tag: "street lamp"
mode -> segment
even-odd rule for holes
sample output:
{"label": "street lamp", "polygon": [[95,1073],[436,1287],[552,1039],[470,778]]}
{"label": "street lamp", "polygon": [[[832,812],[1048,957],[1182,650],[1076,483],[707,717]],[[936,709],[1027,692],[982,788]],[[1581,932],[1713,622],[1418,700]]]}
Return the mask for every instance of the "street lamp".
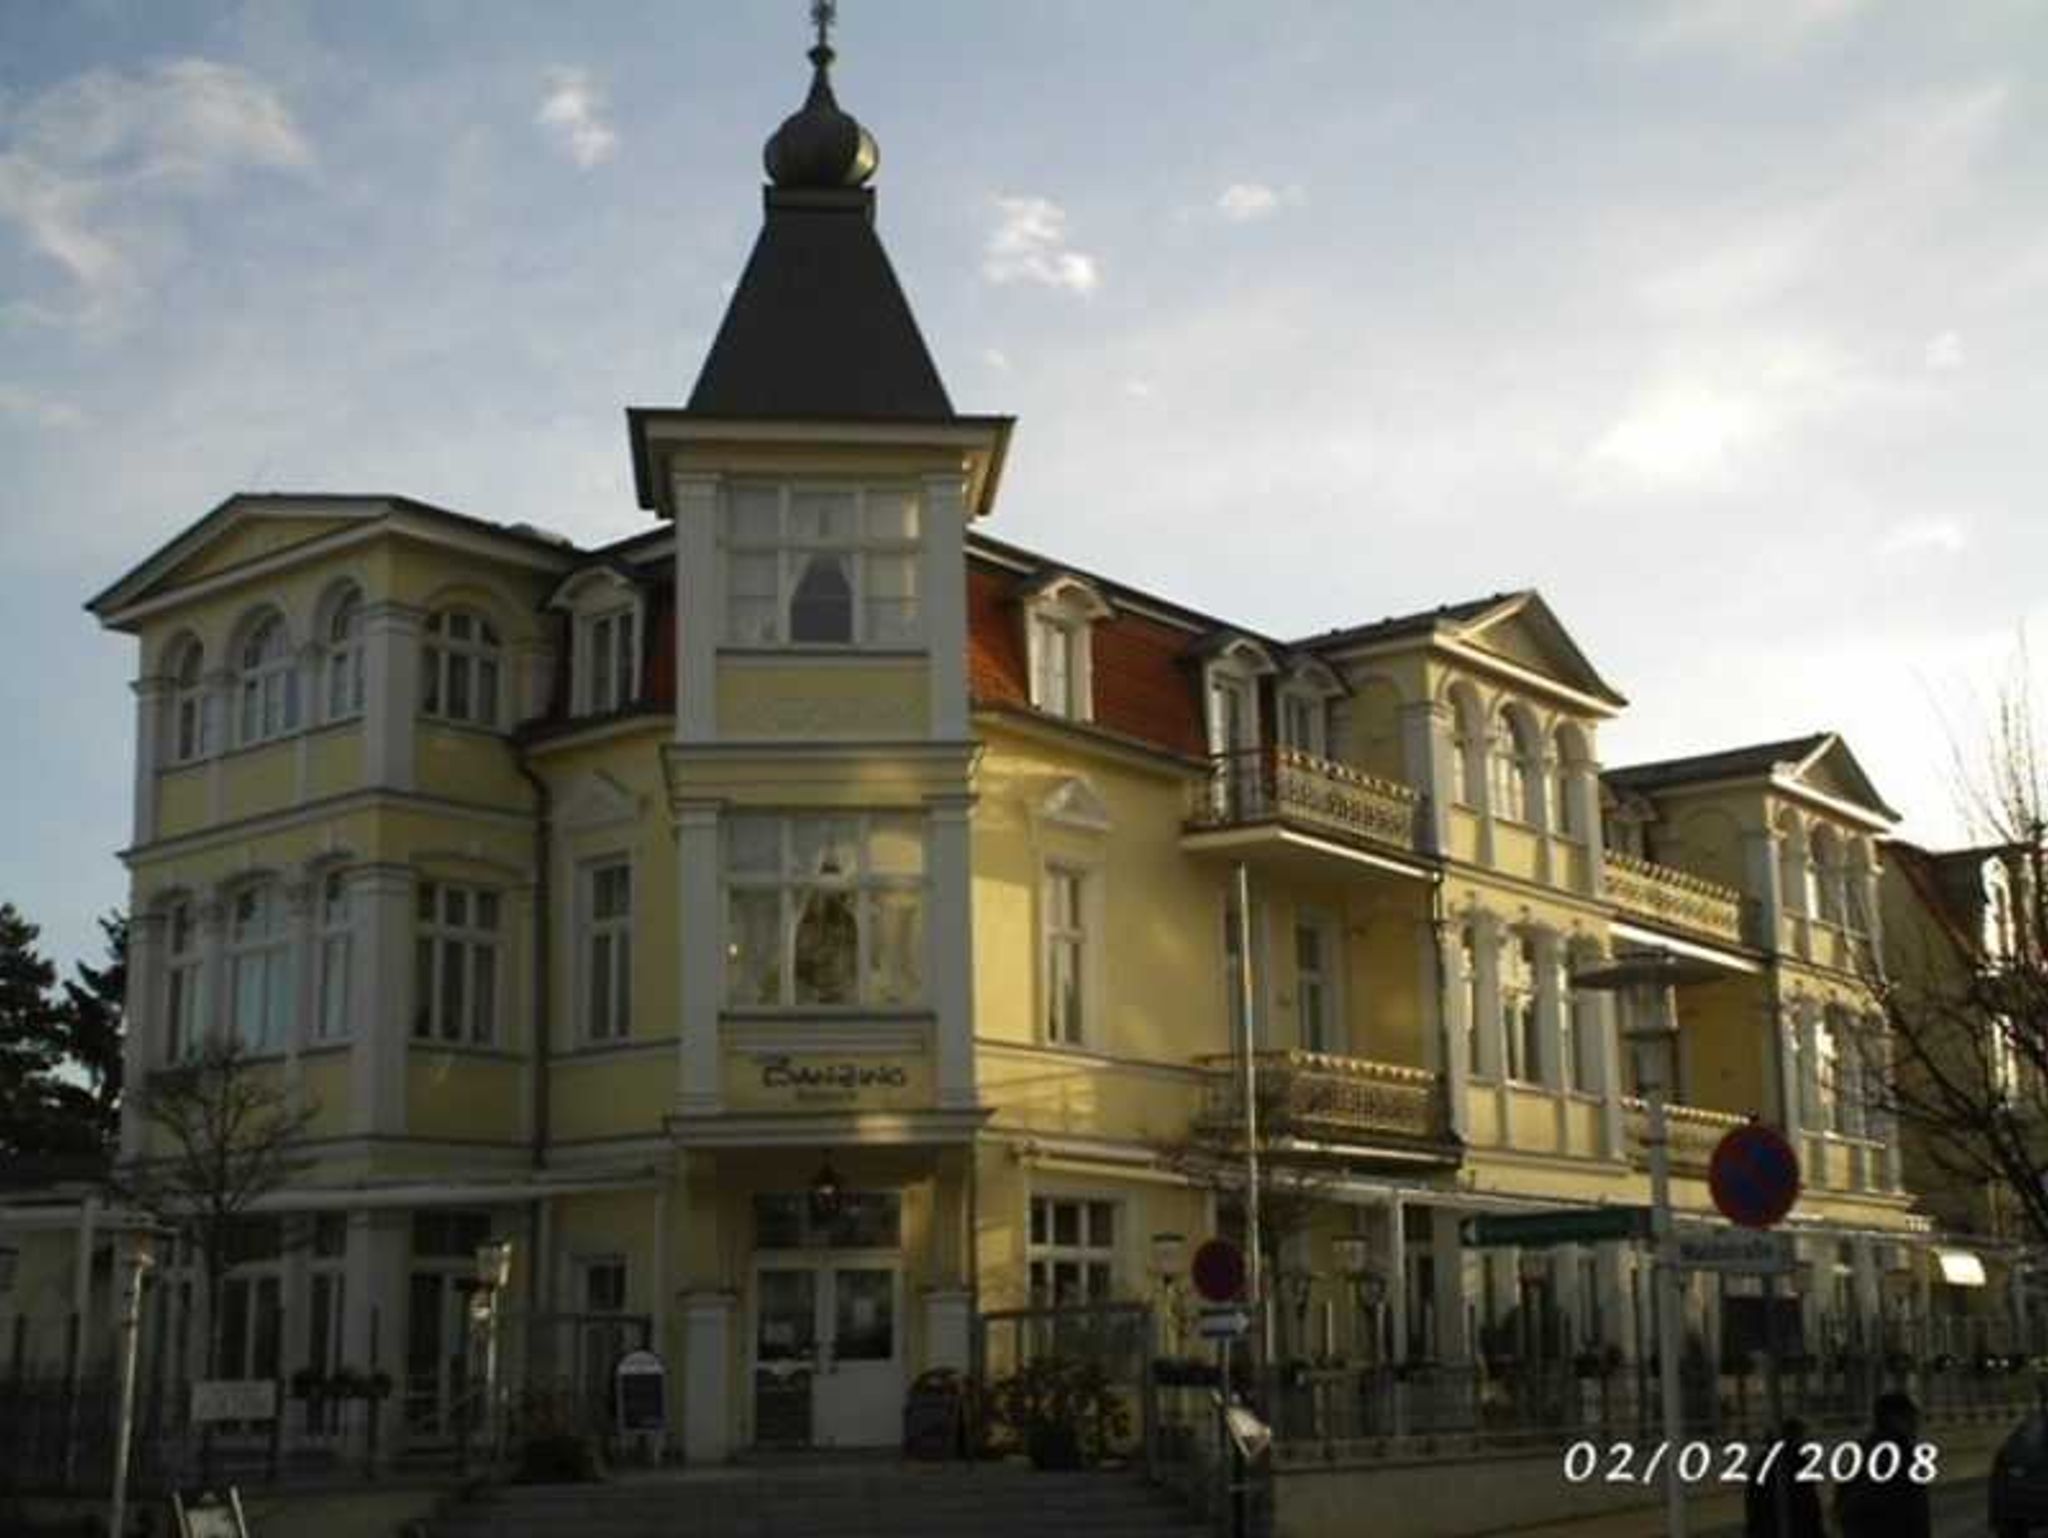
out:
{"label": "street lamp", "polygon": [[[1670,1165],[1666,1097],[1674,1082],[1678,1032],[1673,991],[1679,985],[1710,980],[1721,975],[1715,967],[1661,950],[1641,950],[1620,954],[1606,965],[1572,974],[1573,988],[1620,993],[1627,999],[1632,1026],[1626,1033],[1635,1051],[1638,1083],[1645,1108],[1644,1144],[1649,1162],[1652,1232],[1656,1262],[1656,1307],[1663,1438],[1674,1446],[1682,1436],[1683,1405],[1679,1369],[1679,1279],[1670,1188]],[[1683,1538],[1685,1527],[1684,1493],[1675,1458],[1665,1460],[1665,1489],[1668,1538]]]}
{"label": "street lamp", "polygon": [[147,1275],[154,1263],[153,1236],[147,1229],[130,1233],[127,1249],[128,1273],[125,1280],[120,1318],[119,1373],[116,1440],[112,1484],[109,1505],[108,1532],[116,1538],[124,1534],[129,1461],[133,1434],[134,1400],[142,1296]]}

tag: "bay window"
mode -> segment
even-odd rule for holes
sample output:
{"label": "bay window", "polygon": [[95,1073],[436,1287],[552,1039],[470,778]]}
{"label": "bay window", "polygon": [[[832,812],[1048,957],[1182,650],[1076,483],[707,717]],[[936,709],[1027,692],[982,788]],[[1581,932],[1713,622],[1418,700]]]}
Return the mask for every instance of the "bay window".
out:
{"label": "bay window", "polygon": [[350,973],[353,935],[352,906],[344,874],[330,871],[321,880],[316,934],[317,998],[314,1036],[317,1041],[339,1041],[349,1036]]}
{"label": "bay window", "polygon": [[172,903],[165,916],[166,940],[163,1057],[167,1064],[183,1063],[197,1054],[204,1034],[201,995],[203,964],[194,904],[188,899]]}
{"label": "bay window", "polygon": [[488,1045],[496,1035],[496,993],[500,898],[494,891],[437,881],[421,881],[418,889],[415,958],[415,990],[412,1033],[414,1039]]}
{"label": "bay window", "polygon": [[422,651],[421,708],[426,716],[451,722],[493,727],[499,719],[500,643],[496,629],[482,617],[462,610],[432,612],[425,622]]}
{"label": "bay window", "polygon": [[359,594],[352,587],[334,604],[327,621],[323,662],[326,676],[324,711],[326,721],[338,721],[362,715],[365,697],[362,639],[362,608]]}
{"label": "bay window", "polygon": [[287,1041],[291,991],[289,944],[280,892],[275,882],[242,888],[231,897],[228,943],[228,962],[233,1037],[243,1050],[254,1054],[282,1051]]}
{"label": "bay window", "polygon": [[921,636],[918,499],[909,488],[807,486],[737,483],[729,489],[723,523],[726,642],[741,646],[899,647],[916,645]]}
{"label": "bay window", "polygon": [[171,762],[175,764],[187,763],[203,757],[207,750],[206,705],[203,675],[204,653],[198,641],[189,639],[180,647],[172,673],[171,711],[172,715]]}
{"label": "bay window", "polygon": [[736,1007],[858,1006],[892,1008],[912,1007],[924,1001],[925,833],[922,817],[914,814],[874,813],[749,814],[730,817],[724,841],[728,939],[726,997]]}
{"label": "bay window", "polygon": [[246,746],[267,741],[293,731],[298,725],[298,679],[283,618],[273,613],[258,622],[243,641],[238,658],[238,745]]}

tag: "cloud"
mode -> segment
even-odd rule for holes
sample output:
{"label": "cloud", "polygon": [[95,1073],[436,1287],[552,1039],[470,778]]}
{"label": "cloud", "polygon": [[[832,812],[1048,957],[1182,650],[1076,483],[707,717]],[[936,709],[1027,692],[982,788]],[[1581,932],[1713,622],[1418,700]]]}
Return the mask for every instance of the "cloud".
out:
{"label": "cloud", "polygon": [[1759,426],[1753,405],[1737,396],[1704,388],[1685,386],[1661,390],[1623,415],[1594,443],[1590,457],[1596,462],[1614,463],[1651,479],[1691,478],[1719,466],[1738,443],[1755,435]]}
{"label": "cloud", "polygon": [[1939,333],[1927,342],[1925,350],[1925,363],[1929,369],[1937,371],[1951,371],[1961,368],[1966,360],[1960,335],[1953,328]]}
{"label": "cloud", "polygon": [[1000,372],[1007,372],[1011,366],[1011,361],[1008,356],[1002,349],[990,347],[983,350],[982,359],[986,366]]}
{"label": "cloud", "polygon": [[1887,532],[1880,545],[1881,552],[1887,556],[1923,552],[1960,553],[1969,543],[1968,530],[1956,519],[1922,519],[1900,524]]}
{"label": "cloud", "polygon": [[1214,206],[1217,213],[1227,221],[1239,223],[1261,220],[1277,214],[1283,207],[1297,205],[1303,201],[1304,195],[1299,185],[1278,189],[1261,182],[1239,182],[1230,184],[1218,195]]}
{"label": "cloud", "polygon": [[82,298],[77,314],[56,319],[105,320],[144,288],[149,255],[164,244],[151,216],[166,202],[216,192],[237,172],[248,170],[304,171],[314,156],[285,103],[274,90],[241,68],[190,57],[136,73],[96,70],[68,79],[0,115],[0,221],[15,226],[29,246],[62,269]]}
{"label": "cloud", "polygon": [[1030,282],[1083,295],[1091,294],[1099,285],[1099,271],[1094,257],[1069,247],[1066,232],[1066,212],[1055,202],[1038,196],[1005,196],[994,199],[999,218],[986,243],[982,272],[990,283]]}
{"label": "cloud", "polygon": [[588,70],[561,66],[549,72],[549,90],[536,113],[535,123],[547,130],[579,168],[589,169],[609,159],[616,151],[618,140],[615,130],[603,118],[608,103],[601,88],[595,84]]}
{"label": "cloud", "polygon": [[68,402],[52,399],[21,387],[0,382],[0,417],[13,417],[43,428],[64,429],[83,425],[85,418],[81,410]]}
{"label": "cloud", "polygon": [[1863,8],[1863,0],[1673,0],[1659,11],[1644,14],[1633,23],[1629,38],[1636,51],[1647,56],[1701,52],[1718,53],[1754,63],[1777,63],[1791,57],[1832,32],[1836,32]]}

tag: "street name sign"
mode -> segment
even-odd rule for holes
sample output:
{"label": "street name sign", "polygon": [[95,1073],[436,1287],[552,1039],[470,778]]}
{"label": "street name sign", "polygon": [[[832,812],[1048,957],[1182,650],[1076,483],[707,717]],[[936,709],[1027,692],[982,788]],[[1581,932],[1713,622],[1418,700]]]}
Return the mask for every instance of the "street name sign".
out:
{"label": "street name sign", "polygon": [[1718,1229],[1680,1227],[1674,1237],[1677,1264],[1683,1269],[1753,1275],[1782,1275],[1793,1270],[1794,1252],[1789,1234],[1740,1228]]}
{"label": "street name sign", "polygon": [[1528,1248],[1642,1238],[1650,1232],[1649,1208],[1633,1206],[1569,1208],[1517,1213],[1483,1214],[1466,1219],[1463,1225],[1463,1242],[1470,1247],[1514,1246]]}

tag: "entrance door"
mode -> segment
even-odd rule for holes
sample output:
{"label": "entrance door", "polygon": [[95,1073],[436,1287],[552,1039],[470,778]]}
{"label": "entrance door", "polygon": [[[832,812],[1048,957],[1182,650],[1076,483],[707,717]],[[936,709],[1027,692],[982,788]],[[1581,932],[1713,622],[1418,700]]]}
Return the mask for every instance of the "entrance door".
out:
{"label": "entrance door", "polygon": [[405,1417],[408,1439],[417,1442],[433,1442],[453,1437],[455,1407],[467,1390],[469,1375],[469,1341],[464,1300],[451,1273],[415,1270],[410,1279]]}
{"label": "entrance door", "polygon": [[894,1264],[845,1257],[805,1256],[761,1262],[756,1271],[754,1350],[755,1440],[762,1446],[858,1447],[894,1445],[900,1438],[904,1358],[900,1311],[900,1271]]}

